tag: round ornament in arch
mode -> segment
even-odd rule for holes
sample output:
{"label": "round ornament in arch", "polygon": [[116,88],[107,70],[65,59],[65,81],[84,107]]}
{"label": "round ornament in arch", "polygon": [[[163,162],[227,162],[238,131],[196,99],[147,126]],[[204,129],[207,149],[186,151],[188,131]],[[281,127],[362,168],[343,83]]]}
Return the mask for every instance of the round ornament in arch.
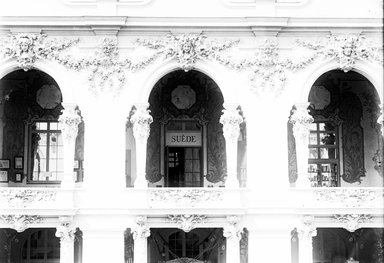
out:
{"label": "round ornament in arch", "polygon": [[331,96],[330,91],[326,89],[323,85],[319,85],[321,86],[313,86],[309,96],[309,100],[314,109],[321,110],[325,109],[331,102]]}
{"label": "round ornament in arch", "polygon": [[59,89],[56,85],[50,84],[52,85],[44,84],[36,93],[36,101],[39,106],[44,109],[53,109],[58,105],[61,103],[62,99],[61,93]]}
{"label": "round ornament in arch", "polygon": [[196,100],[196,94],[194,90],[188,85],[178,85],[171,93],[171,99],[172,103],[176,106],[176,108],[185,110],[190,108],[195,104]]}

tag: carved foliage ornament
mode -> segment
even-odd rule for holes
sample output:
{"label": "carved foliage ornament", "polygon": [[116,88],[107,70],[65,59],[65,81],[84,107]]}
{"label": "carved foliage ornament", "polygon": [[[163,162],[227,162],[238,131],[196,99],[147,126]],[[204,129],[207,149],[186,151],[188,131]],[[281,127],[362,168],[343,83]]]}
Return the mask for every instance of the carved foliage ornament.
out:
{"label": "carved foliage ornament", "polygon": [[339,206],[340,205],[347,207],[353,207],[353,208],[365,206],[380,206],[383,202],[383,193],[381,190],[357,189],[350,188],[348,189],[331,189],[316,189],[316,200],[322,202],[326,202],[327,204],[331,204]]}
{"label": "carved foliage ornament", "polygon": [[18,232],[22,232],[29,227],[30,224],[34,224],[38,223],[42,221],[42,217],[35,215],[2,215],[1,218],[4,222],[11,225],[10,228],[14,229]]}
{"label": "carved foliage ornament", "polygon": [[36,204],[40,205],[44,202],[51,202],[55,201],[57,193],[55,191],[41,190],[21,189],[14,188],[10,189],[0,189],[0,204],[5,205],[9,207],[21,207],[21,208],[30,206]]}
{"label": "carved foliage ornament", "polygon": [[137,106],[133,106],[129,117],[129,122],[132,123],[133,127],[133,133],[136,140],[142,143],[147,141],[150,131],[150,125],[153,121],[153,119],[148,109],[148,105],[135,105]]}
{"label": "carved foliage ornament", "polygon": [[220,123],[223,124],[223,129],[224,137],[229,141],[237,141],[238,138],[240,133],[240,125],[243,121],[243,117],[240,115],[239,110],[237,106],[229,105],[224,105],[225,108],[221,117],[220,118]]}
{"label": "carved foliage ornament", "polygon": [[360,225],[370,221],[372,220],[372,216],[367,214],[346,214],[342,215],[338,214],[336,215],[334,215],[334,220],[344,224],[344,228],[350,232],[353,232],[360,228]]}
{"label": "carved foliage ornament", "polygon": [[176,203],[187,204],[192,207],[199,203],[213,201],[215,202],[223,200],[223,192],[219,190],[192,189],[168,189],[164,190],[160,189],[156,189],[151,192],[151,198],[150,196],[152,202],[171,202]]}
{"label": "carved foliage ornament", "polygon": [[233,239],[239,242],[242,236],[242,230],[240,230],[238,225],[239,221],[239,219],[237,216],[231,215],[232,216],[227,216],[227,225],[224,227],[223,232],[224,237],[228,238],[229,239]]}
{"label": "carved foliage ornament", "polygon": [[314,237],[317,235],[317,231],[315,226],[314,225],[314,217],[310,215],[306,215],[302,218],[302,222],[301,224],[298,228],[299,239],[302,240],[312,240],[312,237]]}
{"label": "carved foliage ornament", "polygon": [[75,237],[75,235],[74,230],[70,227],[71,219],[72,218],[68,217],[64,216],[59,218],[60,224],[57,228],[55,233],[56,237],[60,238],[61,241],[68,242],[73,242]]}
{"label": "carved foliage ornament", "polygon": [[136,241],[144,240],[148,237],[150,236],[150,230],[147,224],[147,217],[145,216],[138,216],[136,219],[136,224],[133,229],[133,239]]}
{"label": "carved foliage ornament", "polygon": [[168,215],[168,219],[170,223],[174,223],[178,224],[179,228],[186,232],[188,232],[195,228],[195,225],[201,223],[206,220],[206,216],[202,215],[197,215],[186,214],[182,215]]}
{"label": "carved foliage ornament", "polygon": [[309,128],[310,124],[314,121],[313,117],[309,114],[308,107],[307,103],[302,105],[295,105],[295,108],[289,120],[292,124],[293,126],[293,132],[296,140],[301,141],[307,143],[307,138],[309,134]]}
{"label": "carved foliage ornament", "polygon": [[323,43],[313,43],[302,41],[298,41],[299,44],[310,49],[315,50],[317,54],[326,57],[337,60],[340,69],[346,72],[350,71],[355,65],[357,60],[379,61],[381,64],[382,60],[378,53],[378,48],[367,42],[362,36],[356,35],[349,35],[340,37],[330,36],[329,39]]}
{"label": "carved foliage ornament", "polygon": [[82,120],[78,110],[73,106],[65,105],[65,109],[62,110],[62,115],[59,116],[59,122],[61,125],[61,130],[65,140],[69,141],[73,141],[75,140],[78,133],[78,126],[81,122]]}
{"label": "carved foliage ornament", "polygon": [[2,39],[0,43],[0,52],[4,56],[10,58],[16,58],[20,68],[26,71],[32,68],[34,64],[37,59],[50,59],[59,61],[62,61],[61,55],[60,53],[65,50],[72,46],[79,41],[78,39],[74,40],[52,40],[50,41],[46,40],[47,35],[43,34],[32,34],[23,33],[14,35],[11,34],[7,37]]}
{"label": "carved foliage ornament", "polygon": [[199,59],[213,59],[224,64],[231,64],[230,60],[227,59],[221,55],[221,52],[230,48],[240,41],[228,41],[222,44],[206,41],[206,36],[201,34],[199,35],[192,34],[186,35],[182,35],[168,35],[166,40],[151,41],[147,40],[137,40],[138,44],[157,51],[155,56],[163,55],[165,59],[169,58],[177,60],[181,69],[187,72],[188,71],[194,68],[195,63]]}

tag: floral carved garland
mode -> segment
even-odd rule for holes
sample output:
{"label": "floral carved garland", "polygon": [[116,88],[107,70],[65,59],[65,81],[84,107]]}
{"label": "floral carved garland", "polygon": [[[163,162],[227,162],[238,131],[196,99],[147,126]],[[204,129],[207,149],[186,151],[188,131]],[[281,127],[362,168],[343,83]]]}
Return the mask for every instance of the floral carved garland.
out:
{"label": "floral carved garland", "polygon": [[0,204],[3,204],[9,207],[26,207],[31,206],[35,204],[41,204],[41,202],[54,202],[56,199],[57,192],[53,191],[38,190],[24,189],[2,189],[0,192]]}

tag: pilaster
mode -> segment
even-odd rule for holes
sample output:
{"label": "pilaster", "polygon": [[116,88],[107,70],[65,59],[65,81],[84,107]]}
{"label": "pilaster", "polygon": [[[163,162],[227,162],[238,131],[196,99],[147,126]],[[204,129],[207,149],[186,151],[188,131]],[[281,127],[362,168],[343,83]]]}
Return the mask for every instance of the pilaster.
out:
{"label": "pilaster", "polygon": [[74,263],[74,238],[75,240],[74,230],[71,226],[71,224],[72,218],[68,216],[63,216],[59,218],[60,225],[57,227],[56,234],[56,238],[57,236],[60,240],[60,263]]}
{"label": "pilaster", "polygon": [[240,132],[240,125],[243,121],[242,117],[239,113],[238,104],[232,104],[224,103],[224,108],[223,113],[220,119],[220,123],[223,124],[223,129],[224,137],[226,142],[227,172],[226,187],[231,188],[239,188],[239,182],[237,178],[237,149],[238,139]]}
{"label": "pilaster", "polygon": [[315,120],[309,114],[308,109],[309,103],[299,103],[301,104],[296,104],[293,113],[290,117],[290,121],[293,125],[293,133],[295,138],[296,144],[297,166],[298,174],[298,178],[296,182],[296,187],[310,187],[310,182],[308,176],[308,151],[309,133],[309,129],[310,125]]}
{"label": "pilaster", "polygon": [[82,120],[77,109],[75,104],[64,104],[64,109],[59,117],[59,121],[61,128],[62,135],[64,143],[63,142],[64,154],[64,173],[61,185],[62,188],[73,188],[75,182],[73,169],[74,165],[75,145],[78,132],[78,126]]}
{"label": "pilaster", "polygon": [[134,228],[133,228],[134,250],[134,262],[137,263],[146,263],[147,261],[147,239],[150,235],[150,230],[148,226],[147,225],[147,220],[146,216],[138,216],[136,219],[136,224]]}
{"label": "pilaster", "polygon": [[137,172],[137,176],[134,185],[135,188],[148,188],[148,183],[146,179],[146,161],[147,141],[149,136],[150,130],[150,124],[154,121],[148,109],[149,105],[147,102],[142,104],[137,104],[133,107],[131,116],[129,120],[133,127],[133,134],[135,138],[136,144],[136,152]]}
{"label": "pilaster", "polygon": [[317,236],[317,231],[315,226],[314,225],[314,217],[310,215],[306,215],[304,216],[303,216],[301,224],[297,228],[299,240],[299,263],[304,263],[313,262],[313,237]]}
{"label": "pilaster", "polygon": [[224,227],[223,232],[223,236],[226,237],[226,262],[236,263],[240,263],[240,247],[241,231],[238,226],[239,220],[237,216],[227,216],[227,225]]}

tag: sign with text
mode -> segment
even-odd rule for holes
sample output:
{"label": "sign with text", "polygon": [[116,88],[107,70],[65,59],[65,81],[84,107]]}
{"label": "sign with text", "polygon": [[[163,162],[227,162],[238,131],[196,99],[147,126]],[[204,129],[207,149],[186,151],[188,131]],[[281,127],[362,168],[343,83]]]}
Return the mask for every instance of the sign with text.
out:
{"label": "sign with text", "polygon": [[166,135],[166,146],[200,146],[202,145],[201,140],[201,133],[199,132],[168,132]]}

